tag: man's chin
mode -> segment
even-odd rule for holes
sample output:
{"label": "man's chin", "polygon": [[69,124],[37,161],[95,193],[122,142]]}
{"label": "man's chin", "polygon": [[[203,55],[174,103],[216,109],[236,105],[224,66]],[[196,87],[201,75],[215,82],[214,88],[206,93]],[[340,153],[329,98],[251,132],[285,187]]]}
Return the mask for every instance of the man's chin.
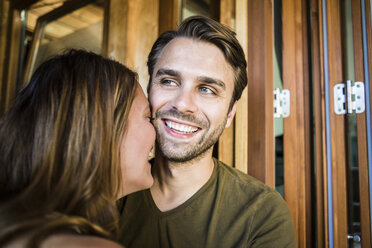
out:
{"label": "man's chin", "polygon": [[201,147],[197,149],[190,151],[188,151],[184,149],[177,149],[175,150],[172,146],[168,146],[164,147],[160,146],[160,149],[164,158],[168,160],[169,162],[178,163],[185,163],[198,160],[203,157],[210,148],[212,146],[206,147]]}
{"label": "man's chin", "polygon": [[193,154],[175,153],[174,151],[170,152],[165,151],[166,152],[163,152],[164,159],[165,157],[168,161],[178,163],[183,163],[191,160],[197,156],[198,155]]}

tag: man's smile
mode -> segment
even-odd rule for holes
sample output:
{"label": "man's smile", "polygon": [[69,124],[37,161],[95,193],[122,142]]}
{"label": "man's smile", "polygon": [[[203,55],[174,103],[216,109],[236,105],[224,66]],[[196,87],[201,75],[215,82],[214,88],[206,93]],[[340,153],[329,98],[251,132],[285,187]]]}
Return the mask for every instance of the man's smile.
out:
{"label": "man's smile", "polygon": [[187,138],[193,136],[200,130],[202,130],[200,128],[186,123],[181,123],[181,122],[169,119],[162,119],[163,122],[166,130],[169,133],[174,136],[182,136],[183,138]]}
{"label": "man's smile", "polygon": [[182,123],[177,122],[172,120],[167,119],[163,119],[163,121],[167,127],[173,130],[173,131],[185,134],[189,134],[197,132],[199,128],[197,127]]}

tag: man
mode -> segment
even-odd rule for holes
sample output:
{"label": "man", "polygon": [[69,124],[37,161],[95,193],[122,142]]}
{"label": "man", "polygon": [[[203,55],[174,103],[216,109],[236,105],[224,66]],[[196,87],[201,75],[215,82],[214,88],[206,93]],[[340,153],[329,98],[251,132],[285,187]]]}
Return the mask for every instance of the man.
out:
{"label": "man", "polygon": [[153,116],[153,122],[157,135],[157,144],[156,157],[153,162],[154,185],[150,189],[132,194],[125,198],[119,208],[121,212],[121,243],[127,247],[295,247],[296,243],[291,215],[286,204],[280,195],[274,190],[253,178],[211,157],[213,147],[225,128],[231,124],[235,114],[237,101],[247,83],[246,64],[244,53],[233,32],[221,24],[203,17],[191,17],[182,22],[177,31],[172,31],[162,34],[155,43],[149,55],[148,64],[150,79],[148,90]]}

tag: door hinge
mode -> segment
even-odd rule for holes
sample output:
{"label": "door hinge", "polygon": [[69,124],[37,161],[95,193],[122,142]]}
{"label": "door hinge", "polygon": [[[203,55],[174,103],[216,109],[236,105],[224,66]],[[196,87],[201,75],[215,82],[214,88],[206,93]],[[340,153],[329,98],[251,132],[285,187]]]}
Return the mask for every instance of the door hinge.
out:
{"label": "door hinge", "polygon": [[279,88],[275,88],[274,91],[274,118],[281,118],[279,117],[285,118],[289,116],[290,114],[290,91],[286,89],[280,90]]}
{"label": "door hinge", "polygon": [[346,87],[342,83],[334,85],[334,109],[335,113],[339,115],[348,113],[350,114],[354,112],[358,114],[364,112],[365,110],[364,86],[363,82],[358,82],[352,83],[351,80],[347,80]]}

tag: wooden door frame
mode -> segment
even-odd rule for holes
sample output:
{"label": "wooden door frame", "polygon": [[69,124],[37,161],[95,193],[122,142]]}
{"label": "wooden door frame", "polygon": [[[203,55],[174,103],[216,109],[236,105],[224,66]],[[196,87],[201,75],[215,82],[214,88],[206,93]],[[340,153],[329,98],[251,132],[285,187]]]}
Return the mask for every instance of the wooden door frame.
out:
{"label": "wooden door frame", "polygon": [[342,50],[341,21],[340,13],[341,6],[340,0],[331,0],[326,3],[327,12],[328,48],[329,70],[329,86],[330,110],[330,124],[331,148],[332,146],[331,154],[327,154],[327,156],[331,156],[332,164],[332,178],[333,200],[333,223],[329,223],[329,225],[333,224],[334,236],[334,247],[348,247],[347,236],[347,211],[346,204],[347,198],[346,183],[347,179],[346,172],[346,159],[344,154],[346,154],[345,133],[345,115],[336,115],[334,111],[334,102],[333,89],[336,84],[345,82],[345,78],[343,78]]}
{"label": "wooden door frame", "polygon": [[166,31],[172,30],[176,30],[180,17],[180,8],[181,10],[180,1],[178,0],[159,0],[159,35]]}
{"label": "wooden door frame", "polygon": [[[366,113],[356,114],[357,122],[358,152],[359,183],[360,213],[362,247],[371,247],[370,209],[369,192],[368,164],[367,145],[367,140],[363,137],[367,137],[366,124]],[[362,26],[361,13],[361,0],[356,1],[352,1],[353,34],[354,49],[355,81],[365,82],[363,58]],[[370,20],[369,1],[366,1],[367,33],[369,49],[369,63],[371,66],[372,60],[371,56],[372,54],[372,38],[370,37],[371,33],[371,24]]]}
{"label": "wooden door frame", "polygon": [[[345,115],[335,115],[333,108],[333,88],[336,83],[346,83],[346,78],[343,78],[342,51],[342,45],[340,13],[341,3],[339,0],[327,1],[327,16],[329,67],[330,112],[332,159],[332,176],[333,198],[333,214],[334,222],[332,223],[334,232],[334,247],[347,247],[348,243],[347,238],[347,213],[346,206],[347,198],[346,183],[347,179],[346,174],[346,166],[347,162],[344,154],[346,154],[345,125]],[[366,137],[366,118],[364,114],[357,114],[358,156],[359,178],[361,222],[362,247],[371,247],[370,232],[369,196],[368,189],[368,166],[367,161],[366,140],[362,137]],[[353,37],[354,49],[355,81],[364,81],[363,61],[363,57],[361,33],[361,10],[360,1],[352,1]],[[369,33],[369,39],[368,44],[370,55],[372,51],[371,31],[370,27],[366,29]],[[325,205],[324,209],[329,205],[326,200],[327,188],[324,186],[324,199]],[[326,210],[324,210],[325,221],[324,229],[328,230],[327,216]],[[319,13],[322,13],[321,0],[319,0]],[[320,36],[323,37],[322,28],[320,25]],[[328,246],[328,237],[326,236],[326,246]],[[320,60],[324,61],[324,55],[323,53]],[[324,45],[321,37],[320,42],[321,46]],[[322,78],[324,78],[324,71],[322,71]],[[325,161],[322,166],[326,167]],[[321,219],[318,213],[318,220]],[[369,15],[369,10],[366,15]]]}
{"label": "wooden door frame", "polygon": [[103,54],[124,64],[138,73],[139,77],[138,80],[145,92],[148,82],[147,61],[147,57],[155,40],[157,39],[159,31],[159,0],[154,0],[150,1],[144,0],[107,0],[107,16],[105,13],[105,39],[103,43]]}
{"label": "wooden door frame", "polygon": [[328,247],[327,222],[327,216],[325,203],[326,197],[325,198],[326,192],[325,191],[326,187],[324,178],[325,172],[325,167],[322,165],[326,164],[325,157],[326,152],[325,149],[325,104],[323,95],[324,89],[323,71],[323,52],[322,45],[320,41],[321,33],[320,34],[321,26],[321,11],[318,0],[311,0],[311,16],[312,28],[311,32],[312,40],[311,44],[312,58],[312,75],[313,97],[314,105],[313,109],[314,113],[314,149],[315,177],[314,181],[315,185],[315,196],[312,198],[317,202],[312,206],[316,209],[313,219],[316,223],[314,225],[316,229],[316,235],[315,233],[317,247]]}
{"label": "wooden door frame", "polygon": [[45,25],[62,17],[65,15],[85,6],[95,0],[81,0],[74,2],[68,2],[57,8],[39,17],[37,20],[34,32],[31,46],[28,58],[27,59],[26,65],[23,82],[22,83],[24,84],[29,81],[31,77],[34,70],[35,64],[36,59],[40,44],[42,35],[43,35]]}
{"label": "wooden door frame", "polygon": [[[248,85],[243,91],[240,99],[237,104],[237,112],[233,124],[229,128],[225,129],[219,140],[218,147],[218,156],[221,161],[238,169],[246,173],[248,172],[248,125]],[[247,29],[249,17],[248,12],[247,1],[243,0],[220,0],[220,22],[235,30],[236,34],[245,54],[246,60],[248,60],[248,31]]]}
{"label": "wooden door frame", "polygon": [[[274,135],[273,96],[273,50],[274,46],[273,33],[273,3],[269,0],[249,0],[247,5],[248,11],[248,21],[247,46],[248,94],[248,137],[247,135],[248,143],[246,149],[248,149],[247,168],[248,174],[253,176],[270,186],[275,188],[275,172],[274,149]],[[242,152],[242,148],[237,147],[237,152]],[[239,130],[237,130],[238,135],[240,135]]]}
{"label": "wooden door frame", "polygon": [[305,0],[282,0],[282,51],[283,89],[287,89],[291,92],[290,104],[291,108],[289,117],[283,119],[284,167],[284,196],[292,213],[297,236],[298,247],[312,247],[312,242],[311,233],[312,229],[311,222],[311,168],[312,164],[311,151],[311,136],[309,131],[311,120],[311,110],[309,106],[311,105],[310,93],[309,66],[307,35],[307,6]]}
{"label": "wooden door frame", "polygon": [[[359,184],[360,212],[362,247],[371,247],[370,228],[369,189],[368,167],[367,144],[366,139],[358,139],[358,152]],[[355,81],[360,81],[365,82],[364,72],[363,57],[362,31],[361,16],[361,2],[360,1],[352,1],[353,34],[354,52],[354,59]],[[357,137],[366,137],[366,113],[356,114],[357,122]]]}
{"label": "wooden door frame", "polygon": [[10,3],[3,2],[4,6],[3,13],[6,18],[6,23],[1,25],[2,29],[1,32],[2,40],[6,40],[1,46],[2,50],[0,54],[2,63],[0,66],[2,66],[0,81],[0,116],[2,116],[10,106],[17,92],[17,88],[16,81],[17,83],[18,60],[19,56],[17,56],[19,53],[21,34],[21,25],[20,10],[15,7],[16,1],[9,1]]}
{"label": "wooden door frame", "polygon": [[[240,103],[245,100],[246,92],[244,92],[241,99],[238,104],[236,117],[234,119],[232,125],[224,130],[218,141],[218,159],[228,165],[235,167],[235,140],[234,135],[235,131],[236,119],[242,119],[240,113],[247,113],[243,108],[247,105]],[[236,13],[236,0],[220,0],[220,22],[234,30],[241,38],[238,40],[242,43],[242,38],[246,37],[240,34],[242,32],[237,30],[237,19],[240,19],[239,22],[242,22],[241,19],[241,15],[238,16]],[[240,169],[245,173],[247,167],[243,165]],[[246,50],[244,45],[242,45],[243,49],[246,55]],[[239,26],[244,26],[243,24]]]}

